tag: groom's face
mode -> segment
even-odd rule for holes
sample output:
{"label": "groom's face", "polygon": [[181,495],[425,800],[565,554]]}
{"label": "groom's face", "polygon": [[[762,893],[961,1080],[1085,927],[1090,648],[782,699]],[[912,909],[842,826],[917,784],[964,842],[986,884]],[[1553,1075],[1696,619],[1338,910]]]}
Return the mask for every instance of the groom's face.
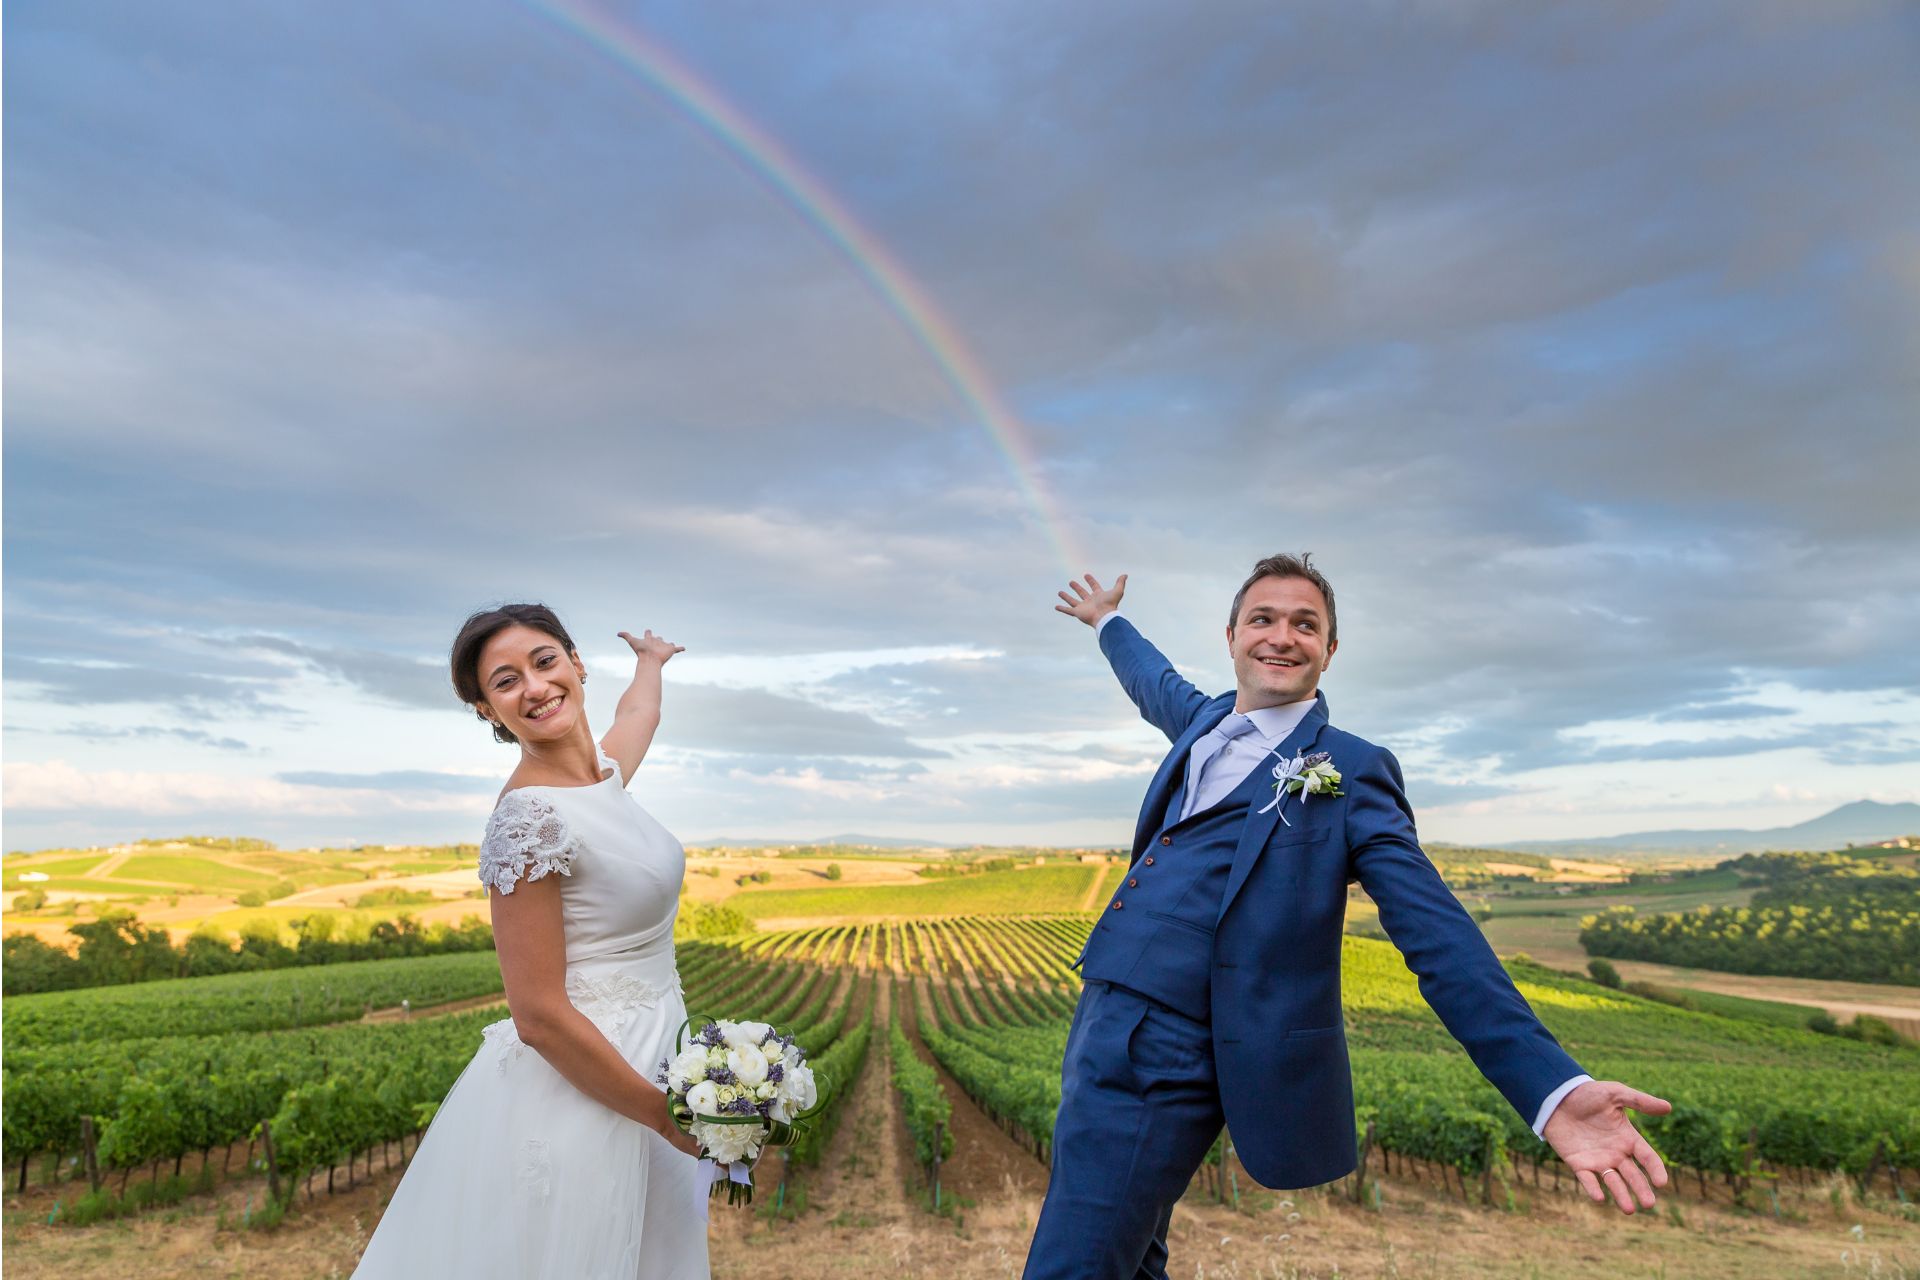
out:
{"label": "groom's face", "polygon": [[1246,591],[1234,624],[1226,633],[1235,668],[1238,696],[1235,710],[1244,711],[1300,701],[1312,697],[1338,643],[1327,642],[1327,608],[1322,594],[1311,581],[1293,577],[1267,577],[1256,582]]}

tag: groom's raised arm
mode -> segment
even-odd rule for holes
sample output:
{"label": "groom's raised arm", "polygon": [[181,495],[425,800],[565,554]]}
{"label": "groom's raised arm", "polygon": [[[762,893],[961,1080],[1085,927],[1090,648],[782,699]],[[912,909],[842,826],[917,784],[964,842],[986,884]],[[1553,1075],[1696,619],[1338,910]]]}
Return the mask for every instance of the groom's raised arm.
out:
{"label": "groom's raised arm", "polygon": [[1070,582],[1071,596],[1066,590],[1058,593],[1065,604],[1055,606],[1057,611],[1074,617],[1094,628],[1100,645],[1122,687],[1146,720],[1175,742],[1211,699],[1175,671],[1172,663],[1116,612],[1126,586],[1126,575],[1120,575],[1111,588],[1105,588],[1089,573],[1084,583]]}

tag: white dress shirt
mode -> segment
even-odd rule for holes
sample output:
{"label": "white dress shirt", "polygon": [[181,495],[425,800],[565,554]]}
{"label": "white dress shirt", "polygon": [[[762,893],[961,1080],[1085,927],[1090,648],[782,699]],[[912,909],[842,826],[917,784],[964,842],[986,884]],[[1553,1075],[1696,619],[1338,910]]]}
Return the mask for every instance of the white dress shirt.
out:
{"label": "white dress shirt", "polygon": [[[1190,762],[1187,788],[1190,793],[1180,815],[1182,819],[1221,801],[1296,728],[1316,701],[1311,698],[1298,702],[1248,711],[1245,715],[1253,722],[1253,730],[1230,740],[1203,764],[1199,783],[1195,786]],[[1593,1078],[1581,1073],[1563,1083],[1545,1098],[1531,1127],[1539,1137],[1557,1105],[1577,1086]],[[1117,611],[1104,615],[1093,628],[1096,636],[1109,621],[1120,616]],[[1204,736],[1194,749],[1197,754],[1208,741]]]}
{"label": "white dress shirt", "polygon": [[1206,734],[1194,748],[1195,757],[1206,755],[1197,782],[1190,767],[1180,816],[1181,820],[1221,802],[1261,763],[1268,758],[1314,706],[1314,698],[1293,703],[1257,709],[1244,713],[1252,728],[1211,751],[1220,738]]}

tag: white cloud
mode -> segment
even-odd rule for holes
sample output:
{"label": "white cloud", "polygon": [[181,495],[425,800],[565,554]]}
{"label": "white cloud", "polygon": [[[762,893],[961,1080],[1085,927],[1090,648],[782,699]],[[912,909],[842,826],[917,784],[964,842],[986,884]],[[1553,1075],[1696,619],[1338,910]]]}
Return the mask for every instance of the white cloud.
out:
{"label": "white cloud", "polygon": [[427,791],[412,793],[380,789],[298,785],[268,778],[196,772],[85,770],[59,759],[40,762],[8,762],[4,767],[4,787],[7,810],[20,814],[97,813],[131,814],[166,820],[217,813],[249,816],[364,817],[375,819],[384,814],[437,813],[484,818],[492,798]]}

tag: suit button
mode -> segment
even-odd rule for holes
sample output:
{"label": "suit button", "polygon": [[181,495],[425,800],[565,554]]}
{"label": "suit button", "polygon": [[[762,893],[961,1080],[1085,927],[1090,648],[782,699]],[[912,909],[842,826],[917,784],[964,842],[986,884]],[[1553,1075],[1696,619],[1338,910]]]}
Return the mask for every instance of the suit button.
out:
{"label": "suit button", "polygon": [[1137,887],[1138,883],[1137,878],[1130,878],[1128,882],[1128,888]]}
{"label": "suit button", "polygon": [[1111,910],[1121,910],[1123,905],[1121,901],[1117,900],[1111,904]]}
{"label": "suit button", "polygon": [[1170,846],[1172,842],[1171,837],[1163,836],[1160,843],[1164,846]]}
{"label": "suit button", "polygon": [[1149,866],[1154,864],[1154,860],[1153,856],[1149,855],[1144,858],[1144,864]]}

